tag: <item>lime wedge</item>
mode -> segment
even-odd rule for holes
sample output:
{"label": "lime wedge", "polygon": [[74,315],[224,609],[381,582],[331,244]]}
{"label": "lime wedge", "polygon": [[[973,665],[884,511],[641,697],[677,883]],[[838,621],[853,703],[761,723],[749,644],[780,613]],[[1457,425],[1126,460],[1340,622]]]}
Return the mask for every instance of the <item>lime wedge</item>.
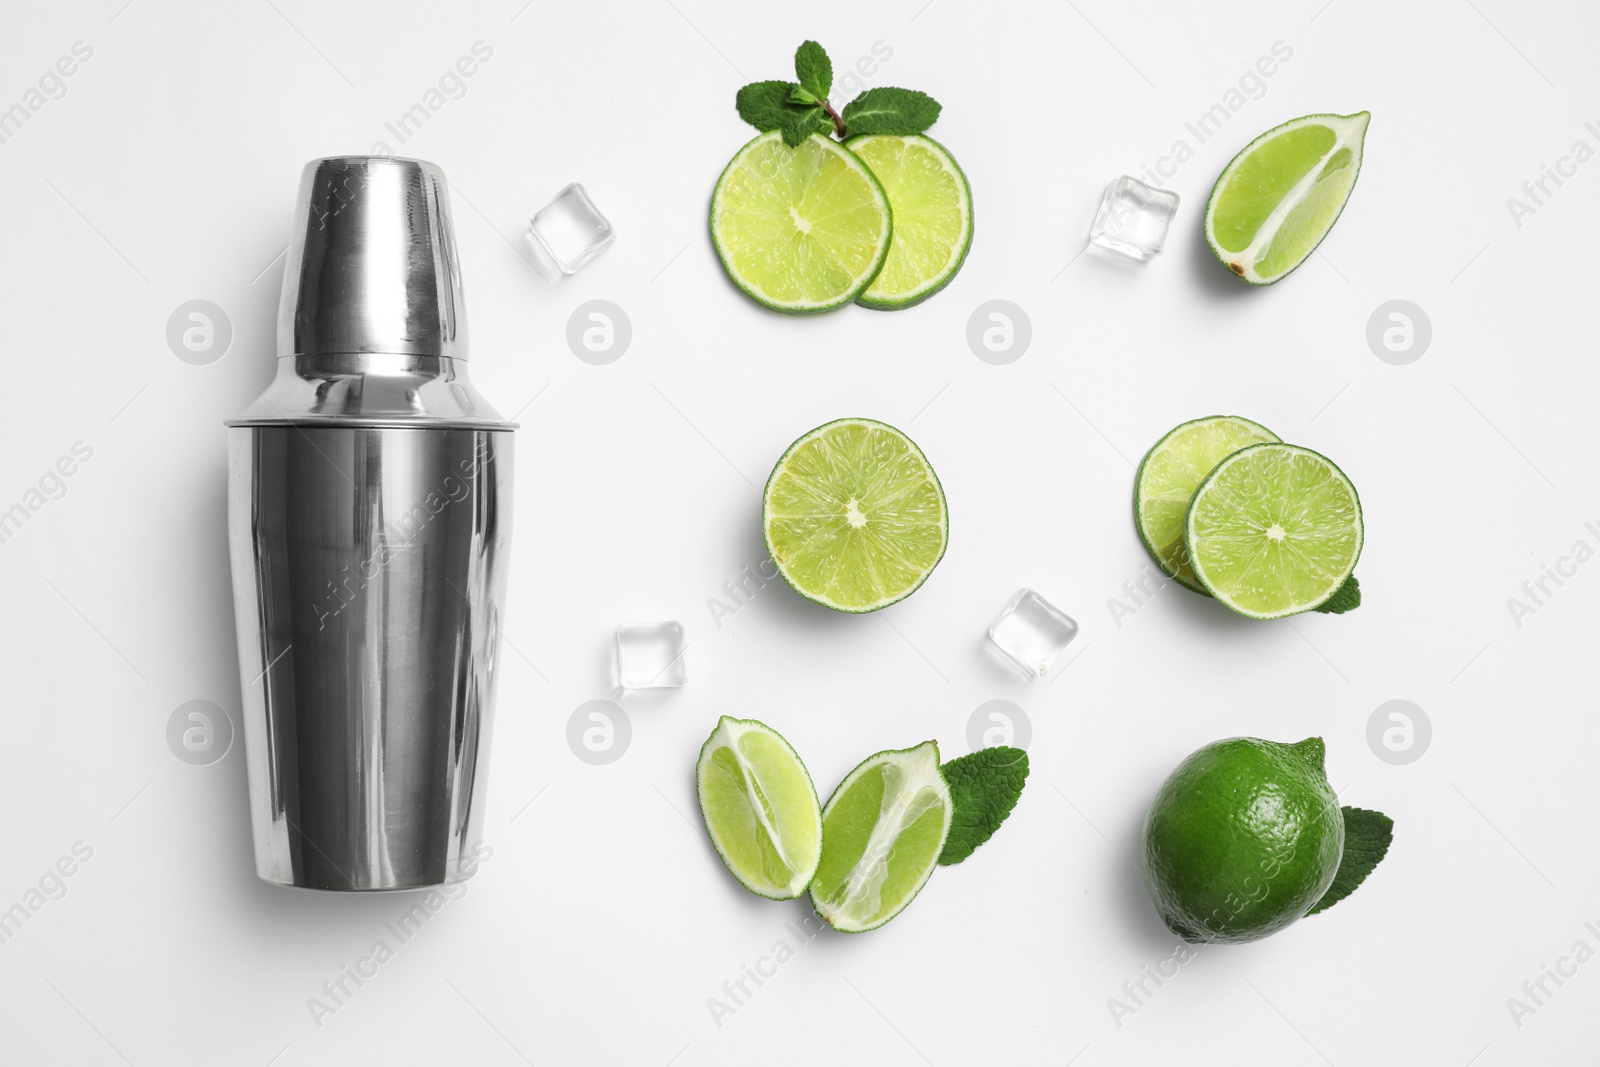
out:
{"label": "lime wedge", "polygon": [[846,145],[863,160],[883,185],[893,212],[894,226],[888,257],[874,281],[856,300],[859,305],[880,310],[897,310],[915,305],[946,286],[962,266],[971,243],[973,224],[971,192],[964,174],[945,148],[928,137],[917,135],[864,135],[851,138]]}
{"label": "lime wedge", "polygon": [[711,236],[722,263],[734,283],[757,302],[779,311],[802,314],[822,312],[847,304],[861,294],[879,271],[890,248],[892,226],[889,202],[879,181],[853,152],[833,140],[814,134],[793,149],[784,144],[779,131],[759,135],[742,148],[727,165],[713,192],[710,216]]}
{"label": "lime wedge", "polygon": [[822,824],[817,795],[806,768],[785,738],[759,721],[722,717],[702,748],[696,771],[700,807],[711,841],[728,869],[751,892],[773,899],[792,899],[803,893],[817,867],[821,846]]}
{"label": "lime wedge", "polygon": [[1217,464],[1228,455],[1252,444],[1280,441],[1278,437],[1261,425],[1235,416],[1213,416],[1183,423],[1170,431],[1149,450],[1141,462],[1136,475],[1134,507],[1136,525],[1145,546],[1165,574],[1194,591],[1205,593],[1189,564],[1183,538],[1185,517],[1194,491]]}
{"label": "lime wedge", "polygon": [[854,933],[874,929],[892,919],[915,897],[935,869],[951,825],[952,807],[949,789],[940,772],[937,743],[930,741],[908,750],[880,752],[859,764],[836,789],[823,812],[823,853],[810,889],[814,908],[838,931]]}
{"label": "lime wedge", "polygon": [[1311,115],[1294,119],[1258,137],[1230,162],[1215,183],[1205,214],[1205,235],[1219,261],[1251,284],[1266,285],[1279,280],[1300,265],[1324,239],[1345,206],[1360,170],[1364,137],[1370,118],[1368,111],[1347,116]]}
{"label": "lime wedge", "polygon": [[1362,514],[1355,488],[1335,464],[1312,450],[1286,444],[1268,443],[1247,447],[1222,460],[1195,492],[1186,519],[1185,539],[1194,573],[1206,590],[1236,612],[1258,619],[1272,619],[1312,610],[1334,595],[1353,571],[1363,544]]}
{"label": "lime wedge", "polygon": [[875,611],[907,597],[921,585],[945,553],[948,530],[946,504],[941,485],[920,449],[900,431],[874,420],[851,418],[828,423],[802,436],[782,456],[765,486],[763,507],[764,534],[771,560],[788,583],[802,595],[835,610],[857,613]]}

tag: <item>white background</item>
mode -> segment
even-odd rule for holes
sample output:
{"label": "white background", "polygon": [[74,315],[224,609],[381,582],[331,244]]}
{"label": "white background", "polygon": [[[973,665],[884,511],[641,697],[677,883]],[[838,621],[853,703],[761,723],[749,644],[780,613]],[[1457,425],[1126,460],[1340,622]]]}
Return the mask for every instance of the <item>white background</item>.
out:
{"label": "white background", "polygon": [[[1600,563],[1586,563],[1518,626],[1506,602],[1600,523],[1592,437],[1598,162],[1589,162],[1517,225],[1506,202],[1581,139],[1600,150],[1593,4],[1455,0],[1133,5],[830,0],[762,12],[731,0],[356,6],[281,0],[221,4],[106,0],[9,8],[0,31],[0,107],[16,102],[78,40],[94,54],[0,151],[7,376],[0,509],[18,501],[80,439],[94,454],[0,551],[6,739],[0,750],[0,909],[20,901],[78,840],[94,853],[0,950],[0,1060],[83,1064],[469,1064],[1006,1063],[1592,1064],[1600,962],[1587,962],[1518,1026],[1506,1002],[1600,927],[1593,657]],[[307,1001],[369,950],[411,901],[295,893],[258,883],[252,870],[242,744],[212,766],[185,765],[165,741],[172,710],[198,698],[240,714],[226,549],[223,427],[271,376],[281,263],[300,166],[316,155],[370,151],[375,142],[440,163],[451,178],[478,385],[506,414],[519,413],[516,529],[487,823],[493,855],[462,894],[318,1027]],[[976,240],[948,290],[915,310],[790,319],[762,311],[725,283],[705,231],[706,201],[722,164],[751,135],[732,108],[744,81],[782,77],[805,36],[823,41],[841,72],[879,43],[893,52],[870,80],[928,90],[945,104],[934,133],[966,167],[976,199]],[[724,873],[698,825],[691,766],[717,715],[759,716],[795,743],[824,794],[865,754],[933,738],[960,755],[973,709],[1000,697],[1032,719],[1032,779],[1009,824],[965,865],[939,871],[910,910],[877,933],[818,936],[718,1026],[707,1006],[806,911],[750,897]],[[1205,949],[1134,1012],[1115,1021],[1108,1000],[1174,949],[1133,868],[1143,810],[1166,772],[1199,745],[1239,733],[1286,741],[1321,734],[1340,797],[1396,818],[1391,856],[1350,900],[1263,943]],[[1361,490],[1368,525],[1359,612],[1255,625],[1172,585],[1119,621],[1108,604],[1147,564],[1129,521],[1132,462],[1175,422],[1219,411],[1246,415],[1337,460]],[[773,584],[718,628],[706,603],[761,554],[757,487],[793,437],[846,414],[878,417],[910,432],[937,467],[952,509],[949,555],[914,598],[872,617],[833,616]],[[1258,132],[1305,112],[1373,113],[1360,184],[1322,251],[1280,286],[1250,291],[1211,259],[1198,230],[1211,180]],[[609,692],[613,627],[653,617],[683,619],[691,640],[687,688],[625,699],[632,747],[609,767],[581,763],[564,740],[571,710]],[[1164,155],[1182,137],[1197,151],[1170,183],[1184,198],[1167,253],[1141,269],[1081,249],[1103,185]],[[519,250],[529,211],[579,179],[620,230],[616,246],[577,277],[549,285]],[[1056,681],[1023,681],[984,655],[984,627],[1020,585],[1038,587],[1084,627]],[[609,367],[581,363],[564,341],[568,315],[590,298],[617,302],[633,324],[632,347]],[[1034,340],[1011,366],[980,363],[964,339],[973,309],[998,297],[1027,310]],[[226,309],[234,340],[219,362],[193,367],[167,348],[168,315],[196,297]],[[1368,350],[1366,320],[1392,298],[1424,307],[1435,335],[1423,359],[1394,367]],[[1368,717],[1396,697],[1424,707],[1435,735],[1422,759],[1394,767],[1368,749]],[[403,147],[384,130],[480,40],[494,55]],[[1293,54],[1205,145],[1184,129],[1281,40]]]}

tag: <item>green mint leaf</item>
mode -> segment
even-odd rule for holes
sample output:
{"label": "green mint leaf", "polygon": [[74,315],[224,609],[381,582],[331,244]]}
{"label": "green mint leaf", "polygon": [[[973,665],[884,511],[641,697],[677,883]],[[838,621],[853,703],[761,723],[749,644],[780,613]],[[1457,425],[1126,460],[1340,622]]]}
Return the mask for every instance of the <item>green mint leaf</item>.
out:
{"label": "green mint leaf", "polygon": [[811,106],[799,111],[791,116],[781,127],[783,139],[787,146],[796,147],[812,134],[819,133],[826,135],[832,132],[833,126],[825,111],[819,107]]}
{"label": "green mint leaf", "polygon": [[787,101],[792,104],[816,106],[821,102],[802,86],[796,86],[791,92]]}
{"label": "green mint leaf", "polygon": [[1361,593],[1358,579],[1352,573],[1330,598],[1313,610],[1324,613],[1341,614],[1361,606]]}
{"label": "green mint leaf", "polygon": [[1342,808],[1345,827],[1344,851],[1333,882],[1328,891],[1306,914],[1313,915],[1327,909],[1346,897],[1358,887],[1386,855],[1393,838],[1393,820],[1381,813],[1347,806]]}
{"label": "green mint leaf", "polygon": [[1023,790],[1029,767],[1027,752],[1017,748],[997,746],[983,749],[942,764],[940,769],[950,789],[953,807],[951,828],[938,862],[942,865],[959,864],[992,836],[1014,808]]}
{"label": "green mint leaf", "polygon": [[891,87],[878,87],[866,91],[845,106],[841,116],[844,122],[847,136],[859,134],[887,134],[906,135],[922,133],[934,124],[941,112],[941,105],[931,97],[918,91]]}
{"label": "green mint leaf", "polygon": [[831,90],[833,74],[831,61],[822,46],[815,41],[807,40],[800,45],[795,56],[796,73],[801,87],[811,95],[814,101],[826,100]]}
{"label": "green mint leaf", "polygon": [[781,128],[798,113],[807,110],[818,110],[812,105],[798,105],[790,102],[791,92],[798,88],[794,83],[785,81],[763,81],[746,85],[738,91],[736,102],[741,119],[763,132]]}

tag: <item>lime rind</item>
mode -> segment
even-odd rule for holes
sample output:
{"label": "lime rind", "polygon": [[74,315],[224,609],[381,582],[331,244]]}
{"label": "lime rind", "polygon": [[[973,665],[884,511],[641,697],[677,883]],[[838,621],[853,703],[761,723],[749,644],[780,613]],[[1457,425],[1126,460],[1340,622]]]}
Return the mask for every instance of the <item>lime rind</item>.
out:
{"label": "lime rind", "polygon": [[[834,929],[846,933],[860,933],[877,929],[901,913],[921,891],[936,868],[951,826],[953,808],[948,785],[940,772],[937,742],[929,741],[909,749],[879,752],[862,761],[837,787],[823,810],[824,854],[810,888],[813,907]],[[878,816],[861,842],[861,818],[837,824],[831,838],[828,831],[829,818],[844,804],[858,802],[856,787],[882,768],[881,782],[869,783],[880,787]],[[841,873],[829,863],[840,864],[839,854],[829,855],[829,847],[856,849]],[[937,810],[941,813],[936,827],[925,820]],[[882,895],[886,889],[895,895],[885,903]],[[889,819],[897,821],[892,827],[882,826]],[[907,859],[921,862],[905,867]],[[869,791],[863,799],[875,799]]]}
{"label": "lime rind", "polygon": [[[893,183],[884,181],[879,167],[873,165],[874,147],[894,142],[924,150],[939,162],[942,168],[952,179],[952,184],[957,193],[956,207],[961,220],[961,226],[945,264],[914,286],[891,295],[880,290],[885,273],[895,273],[896,247],[893,237],[883,270],[856,300],[857,305],[875,310],[900,310],[919,304],[947,286],[961,269],[970,249],[975,225],[971,188],[964,171],[942,144],[924,135],[865,134],[850,138],[844,143],[858,154],[889,191]],[[896,216],[904,223],[896,232],[903,239],[914,224],[911,212],[901,211]],[[890,193],[891,210],[894,211],[894,195]]]}
{"label": "lime rind", "polygon": [[[714,188],[709,208],[709,224],[713,245],[730,280],[751,299],[772,310],[795,315],[820,314],[851,303],[871,284],[887,259],[893,234],[892,212],[887,195],[878,179],[854,153],[833,139],[815,133],[793,149],[783,144],[781,132],[775,130],[758,135],[740,149],[725,167]],[[872,202],[882,219],[881,233],[876,236],[871,256],[824,300],[783,299],[767,292],[737,265],[740,249],[730,248],[718,219],[724,209],[730,178],[744,168],[755,153],[771,150],[775,155],[779,150],[821,152],[842,161],[848,171],[863,177],[872,194]],[[815,247],[815,241],[803,247]]]}
{"label": "lime rind", "polygon": [[[1305,447],[1281,443],[1264,443],[1243,448],[1222,460],[1195,492],[1185,519],[1185,542],[1196,577],[1208,593],[1237,613],[1260,620],[1277,619],[1314,610],[1334,596],[1354,570],[1364,546],[1364,524],[1359,496],[1353,484],[1340,468],[1325,456]],[[1347,491],[1352,511],[1349,529],[1353,530],[1354,538],[1347,560],[1339,569],[1324,572],[1321,590],[1269,610],[1254,609],[1244,604],[1231,590],[1220,589],[1219,576],[1208,573],[1207,552],[1197,549],[1197,515],[1213,488],[1238,463],[1254,463],[1265,450],[1277,450],[1291,457],[1307,457],[1326,470],[1332,482]]]}
{"label": "lime rind", "polygon": [[[1293,119],[1263,133],[1248,144],[1229,162],[1217,179],[1208,200],[1203,225],[1206,240],[1221,263],[1246,282],[1259,286],[1271,285],[1289,275],[1316,251],[1342,214],[1357,181],[1361,166],[1365,135],[1371,115],[1364,111],[1350,115],[1314,114]],[[1230,182],[1257,149],[1278,137],[1312,126],[1323,126],[1334,132],[1334,140],[1313,166],[1287,191],[1247,248],[1229,251],[1217,236],[1216,217],[1219,203]],[[1282,233],[1285,225],[1295,229],[1300,225],[1294,210],[1303,205],[1310,207],[1331,207],[1331,213],[1312,230],[1292,234],[1306,245],[1291,252],[1281,244],[1275,252],[1272,239]],[[1350,171],[1337,179],[1343,184],[1337,203],[1317,204],[1317,197],[1327,201],[1329,186],[1318,187],[1331,162],[1343,154],[1344,158],[1332,171]],[[1272,272],[1263,275],[1256,268],[1272,255]]]}
{"label": "lime rind", "polygon": [[[750,892],[772,900],[794,899],[806,892],[821,856],[822,822],[820,803],[808,771],[800,757],[782,735],[759,721],[722,716],[702,747],[696,766],[696,787],[704,825],[717,854],[732,875]],[[712,813],[727,814],[712,796],[714,775],[730,773],[726,763],[733,762],[744,779],[741,785],[747,799],[752,790],[758,803],[747,803],[750,828],[757,839],[757,849],[771,859],[774,854],[791,876],[782,886],[760,877],[732,854],[737,851],[726,829]],[[788,758],[788,781],[768,784],[763,790],[760,777],[742,749],[741,741],[753,736],[775,744]],[[787,800],[788,811],[781,813],[769,809],[769,793]],[[788,842],[774,824],[780,819],[799,834],[790,833]],[[719,760],[722,752],[731,753],[731,760]],[[797,848],[805,854],[790,855]]]}
{"label": "lime rind", "polygon": [[[948,505],[938,476],[922,451],[908,436],[888,424],[868,418],[850,417],[834,420],[807,432],[790,445],[777,462],[764,488],[762,515],[764,541],[770,558],[787,584],[806,599],[841,613],[866,614],[900,602],[919,589],[942,560],[949,543],[949,522]],[[803,446],[835,429],[847,425],[859,425],[875,431],[887,432],[905,446],[911,456],[917,460],[931,485],[939,506],[939,539],[937,553],[931,561],[920,567],[920,573],[913,582],[874,601],[862,604],[844,603],[798,581],[793,573],[791,563],[774,543],[772,528],[774,520],[788,517],[774,514],[773,496],[782,476],[788,472],[790,461]]]}
{"label": "lime rind", "polygon": [[[1134,511],[1135,526],[1148,553],[1164,574],[1186,588],[1205,596],[1211,595],[1194,576],[1187,564],[1187,551],[1184,544],[1184,519],[1194,491],[1217,462],[1238,449],[1254,443],[1278,443],[1281,439],[1267,428],[1251,420],[1232,415],[1214,415],[1187,421],[1175,427],[1156,442],[1141,460],[1135,476]],[[1151,463],[1182,443],[1180,439],[1191,435],[1204,428],[1226,429],[1223,424],[1232,424],[1238,431],[1239,446],[1215,457],[1195,479],[1177,512],[1175,538],[1167,553],[1158,545],[1150,527],[1147,475],[1152,474]],[[1175,561],[1168,558],[1173,548],[1183,557]]]}

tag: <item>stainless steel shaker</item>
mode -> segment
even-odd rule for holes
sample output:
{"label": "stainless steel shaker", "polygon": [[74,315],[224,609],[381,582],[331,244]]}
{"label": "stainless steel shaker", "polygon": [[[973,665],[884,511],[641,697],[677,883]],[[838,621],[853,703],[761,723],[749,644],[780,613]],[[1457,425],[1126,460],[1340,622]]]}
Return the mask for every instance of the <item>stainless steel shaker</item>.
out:
{"label": "stainless steel shaker", "polygon": [[229,526],[257,874],[271,883],[328,890],[398,890],[458,881],[473,873],[481,831],[511,510],[513,424],[501,418],[469,384],[462,291],[444,175],[436,165],[411,159],[360,156],[314,159],[302,173],[279,310],[277,375],[242,417],[229,423]]}

